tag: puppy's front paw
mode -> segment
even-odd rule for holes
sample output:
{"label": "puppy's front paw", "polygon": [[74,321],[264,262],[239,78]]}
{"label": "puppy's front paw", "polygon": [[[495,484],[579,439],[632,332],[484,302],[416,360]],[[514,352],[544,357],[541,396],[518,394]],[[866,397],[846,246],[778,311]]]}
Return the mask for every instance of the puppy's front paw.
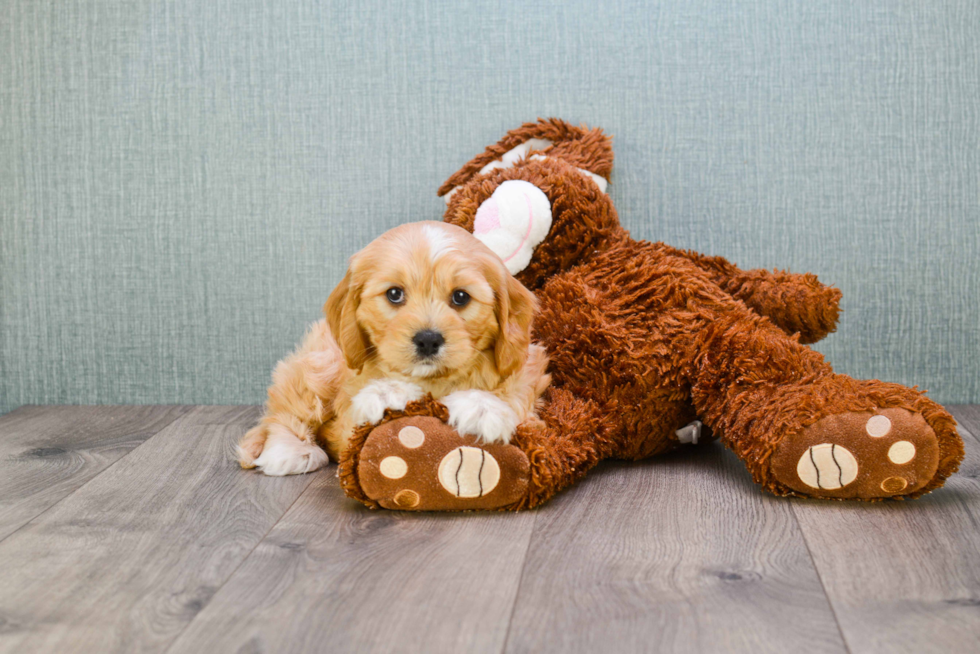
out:
{"label": "puppy's front paw", "polygon": [[458,391],[440,399],[440,402],[449,410],[449,424],[461,434],[468,434],[476,436],[486,443],[509,443],[518,423],[517,415],[505,402],[488,392],[477,390]]}
{"label": "puppy's front paw", "polygon": [[372,424],[381,420],[386,409],[404,410],[408,403],[420,399],[424,392],[417,385],[396,380],[380,379],[370,382],[351,400],[351,416],[355,425]]}

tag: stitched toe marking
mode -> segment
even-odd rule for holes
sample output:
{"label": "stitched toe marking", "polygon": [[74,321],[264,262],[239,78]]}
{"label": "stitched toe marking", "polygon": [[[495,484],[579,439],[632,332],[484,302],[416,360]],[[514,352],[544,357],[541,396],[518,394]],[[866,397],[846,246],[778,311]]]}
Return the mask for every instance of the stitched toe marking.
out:
{"label": "stitched toe marking", "polygon": [[381,474],[390,479],[399,479],[405,476],[408,470],[407,464],[402,458],[395,456],[390,456],[385,458],[380,462],[379,467]]}
{"label": "stitched toe marking", "polygon": [[897,493],[903,491],[908,486],[908,482],[904,478],[898,477],[890,477],[881,482],[881,488],[882,490],[888,493]]}
{"label": "stitched toe marking", "polygon": [[902,440],[894,443],[890,448],[888,452],[888,456],[889,460],[896,464],[905,464],[909,462],[915,457],[916,449],[914,444],[909,441]]}
{"label": "stitched toe marking", "polygon": [[884,415],[874,415],[867,422],[865,428],[869,436],[876,438],[884,437],[892,430],[892,422]]}
{"label": "stitched toe marking", "polygon": [[399,431],[398,438],[403,446],[410,449],[415,449],[423,445],[425,441],[425,435],[423,431],[417,427],[413,426],[408,426],[403,428]]}
{"label": "stitched toe marking", "polygon": [[409,509],[414,508],[420,504],[420,497],[418,493],[409,489],[404,489],[395,494],[393,498],[394,503],[399,507],[403,509]]}

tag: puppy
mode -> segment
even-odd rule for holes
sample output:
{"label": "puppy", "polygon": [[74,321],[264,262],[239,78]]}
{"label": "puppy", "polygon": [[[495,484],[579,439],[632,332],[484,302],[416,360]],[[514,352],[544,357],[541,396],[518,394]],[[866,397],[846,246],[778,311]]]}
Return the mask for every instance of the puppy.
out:
{"label": "puppy", "polygon": [[439,221],[401,225],[387,232],[352,257],[346,274],[324,306],[326,319],[313,324],[299,348],[276,366],[264,416],[244,437],[238,447],[239,464],[275,476],[310,472],[339,457],[357,425],[380,421],[386,408],[400,409],[429,392],[449,409],[449,423],[461,434],[472,434],[487,442],[508,442],[519,423],[536,419],[535,405],[550,381],[544,348],[531,343],[531,325],[536,306],[535,297],[510,274],[501,259],[466,230]]}

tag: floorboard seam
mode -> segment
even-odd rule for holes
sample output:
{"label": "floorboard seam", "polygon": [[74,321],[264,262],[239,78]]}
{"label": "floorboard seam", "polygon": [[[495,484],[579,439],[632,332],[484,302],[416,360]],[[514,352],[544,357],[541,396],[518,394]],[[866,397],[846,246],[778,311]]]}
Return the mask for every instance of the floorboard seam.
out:
{"label": "floorboard seam", "polygon": [[817,576],[829,608],[837,626],[840,635],[846,652],[853,654],[839,619],[835,606],[828,592],[817,562],[814,557],[804,529],[801,524],[797,515],[795,506],[791,506],[791,512],[807,551],[808,555],[810,556],[811,564]]}
{"label": "floorboard seam", "polygon": [[980,436],[975,434],[966,426],[964,422],[957,420],[957,425],[966,435],[980,443]]}
{"label": "floorboard seam", "polygon": [[163,654],[169,654],[180,638],[207,608],[210,603],[219,593],[222,588],[236,575],[239,570],[255,551],[264,541],[272,531],[299,500],[308,492],[316,477],[314,473],[308,473],[310,477],[306,485],[303,489],[262,536],[257,540],[255,544],[221,583],[208,600],[195,615],[173,639]]}
{"label": "floorboard seam", "polygon": [[[5,412],[7,413],[0,414],[0,428],[4,427],[3,423],[8,421],[8,418],[12,420],[15,413],[24,410],[29,410],[32,408],[46,406],[44,405],[24,404]],[[62,406],[60,405],[48,405],[51,406]]]}
{"label": "floorboard seam", "polygon": [[515,592],[514,599],[510,614],[508,619],[507,630],[501,650],[501,654],[507,651],[514,618],[520,595],[529,555],[530,548],[535,538],[537,531],[538,510],[534,510],[533,522],[523,557],[521,572]]}
{"label": "floorboard seam", "polygon": [[[964,440],[964,445],[966,445],[966,441],[971,440],[975,442],[977,447],[980,447],[980,437],[976,436],[964,423],[957,420],[957,425]],[[957,502],[962,506],[967,517],[973,525],[979,529],[977,519],[973,511],[964,498],[960,497]],[[959,471],[953,475],[960,474]]]}
{"label": "floorboard seam", "polygon": [[[177,415],[145,439],[138,445],[110,464],[83,484],[70,493],[59,499],[16,529],[0,539],[0,544],[4,541],[28,526],[54,508],[87,486],[95,480],[117,465],[121,461],[127,458],[146,443],[179,420],[192,413],[199,405],[159,405],[160,406],[186,406],[190,408],[185,412]],[[134,405],[134,407],[153,406],[159,406],[157,405]]]}

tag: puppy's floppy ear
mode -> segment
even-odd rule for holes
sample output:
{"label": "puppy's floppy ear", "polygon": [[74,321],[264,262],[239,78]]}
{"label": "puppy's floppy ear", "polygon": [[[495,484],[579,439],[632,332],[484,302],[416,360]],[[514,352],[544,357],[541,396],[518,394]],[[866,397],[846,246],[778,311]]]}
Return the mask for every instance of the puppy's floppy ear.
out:
{"label": "puppy's floppy ear", "polygon": [[495,363],[502,377],[506,377],[520,369],[526,361],[531,340],[532,321],[537,307],[536,297],[516,279],[504,270],[496,292],[496,303],[495,310],[500,332],[495,344]]}
{"label": "puppy's floppy ear", "polygon": [[367,336],[357,323],[356,312],[360,302],[361,286],[352,282],[352,271],[348,270],[344,277],[328,298],[324,306],[324,311],[332,334],[345,358],[348,368],[359,371],[367,360],[371,345]]}

